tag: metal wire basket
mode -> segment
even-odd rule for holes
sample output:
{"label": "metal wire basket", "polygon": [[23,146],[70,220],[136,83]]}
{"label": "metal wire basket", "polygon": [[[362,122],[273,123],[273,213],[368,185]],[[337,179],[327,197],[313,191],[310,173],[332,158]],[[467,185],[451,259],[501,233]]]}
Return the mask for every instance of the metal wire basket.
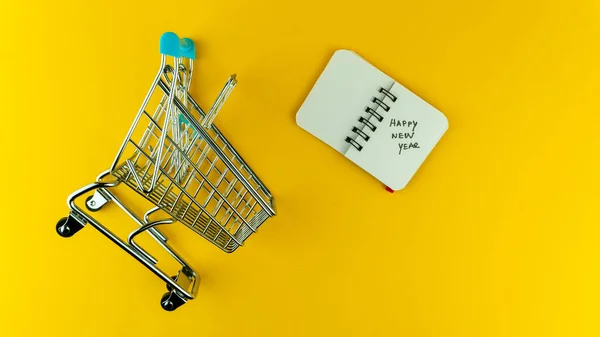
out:
{"label": "metal wire basket", "polygon": [[[274,202],[271,193],[213,123],[214,118],[237,83],[236,75],[231,76],[208,113],[204,112],[189,93],[195,56],[195,46],[189,38],[180,39],[175,33],[166,33],[161,37],[160,50],[162,55],[160,68],[129,131],[110,168],[98,177],[97,181],[74,192],[67,198],[71,214],[58,222],[56,228],[59,235],[68,238],[89,223],[165,281],[169,290],[161,299],[162,308],[170,312],[196,296],[199,282],[197,274],[167,242],[166,236],[156,227],[178,221],[226,252],[234,252],[268,218],[275,215]],[[112,200],[139,225],[124,241],[75,204],[75,199],[94,191],[86,200],[87,211],[97,211]],[[135,242],[134,237],[144,232],[148,233],[182,265],[177,275],[171,277],[156,266],[158,260]],[[113,188],[123,183],[155,205],[140,217],[116,197]],[[152,221],[149,216],[161,209],[171,217]]]}

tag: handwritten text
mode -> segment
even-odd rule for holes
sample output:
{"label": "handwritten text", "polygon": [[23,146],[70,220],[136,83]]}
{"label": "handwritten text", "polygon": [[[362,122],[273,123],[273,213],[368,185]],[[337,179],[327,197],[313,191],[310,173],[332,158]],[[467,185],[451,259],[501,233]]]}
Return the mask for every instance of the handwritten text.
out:
{"label": "handwritten text", "polygon": [[[412,140],[415,135],[415,130],[419,122],[412,120],[398,120],[391,118],[389,127],[396,127],[403,128],[403,131],[410,131],[408,132],[394,132],[390,135],[392,139],[408,139]],[[420,148],[418,142],[413,142],[412,141],[405,143],[398,143],[399,149],[398,153],[400,156],[403,152],[411,149]]]}

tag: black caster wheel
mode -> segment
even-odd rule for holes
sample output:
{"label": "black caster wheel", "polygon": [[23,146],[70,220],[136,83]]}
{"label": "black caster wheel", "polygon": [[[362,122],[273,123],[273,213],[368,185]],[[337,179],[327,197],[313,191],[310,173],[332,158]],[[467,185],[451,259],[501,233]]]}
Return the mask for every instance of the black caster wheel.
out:
{"label": "black caster wheel", "polygon": [[93,197],[95,195],[90,195],[92,196],[88,196],[85,201],[85,205],[88,210],[92,212],[96,212],[100,210],[104,205],[99,206],[99,207],[94,208],[90,207],[89,202]]}
{"label": "black caster wheel", "polygon": [[[172,291],[173,289],[173,287],[169,284],[167,282],[166,287],[168,291]],[[174,282],[175,281],[177,280],[177,276],[171,276],[171,278]]]}
{"label": "black caster wheel", "polygon": [[171,291],[164,294],[161,299],[161,306],[164,310],[169,311],[173,311],[185,303],[185,300],[175,293],[174,291]]}
{"label": "black caster wheel", "polygon": [[59,235],[66,238],[73,236],[76,233],[83,228],[83,225],[76,220],[71,216],[65,217],[60,219],[56,225],[56,230]]}

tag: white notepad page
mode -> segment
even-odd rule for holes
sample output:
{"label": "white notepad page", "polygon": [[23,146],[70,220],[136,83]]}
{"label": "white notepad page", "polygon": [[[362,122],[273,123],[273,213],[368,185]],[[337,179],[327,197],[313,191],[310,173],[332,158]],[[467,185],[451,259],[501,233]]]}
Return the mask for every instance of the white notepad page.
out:
{"label": "white notepad page", "polygon": [[[352,51],[341,50],[336,51],[296,115],[297,124],[304,129],[329,145],[394,190],[399,190],[405,187],[436,144],[448,128],[447,119],[442,113],[376,68]],[[389,107],[388,111],[371,100],[376,97]],[[380,121],[375,116],[365,111],[368,106],[384,119]],[[395,102],[378,89],[386,89],[396,98]],[[376,129],[372,132],[367,124],[359,121],[362,116]],[[369,140],[352,131],[353,127],[359,128]],[[361,150],[346,141],[349,136]]]}

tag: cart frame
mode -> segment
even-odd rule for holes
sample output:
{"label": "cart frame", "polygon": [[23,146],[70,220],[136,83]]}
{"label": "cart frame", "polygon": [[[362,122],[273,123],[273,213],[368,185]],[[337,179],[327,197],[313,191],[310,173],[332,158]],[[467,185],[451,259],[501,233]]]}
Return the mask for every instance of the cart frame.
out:
{"label": "cart frame", "polygon": [[[161,298],[161,307],[169,312],[196,297],[200,280],[194,269],[168,243],[168,238],[159,230],[158,226],[180,222],[224,251],[230,253],[236,250],[268,218],[275,215],[274,199],[267,188],[212,122],[237,82],[235,74],[229,79],[208,113],[204,112],[189,93],[195,55],[195,47],[190,39],[181,39],[173,33],[165,33],[161,38],[161,66],[110,168],[99,175],[95,182],[78,189],[66,199],[70,211],[69,216],[60,220],[56,226],[57,233],[64,237],[71,237],[88,223],[133,257],[166,283],[168,291]],[[112,200],[139,226],[124,239],[115,234],[91,215]],[[182,266],[176,276],[171,276],[157,267],[157,259],[134,241],[137,235],[146,232]],[[117,197],[113,190],[122,182],[154,205],[140,217]],[[153,116],[145,111],[157,87],[160,101]],[[153,220],[149,217],[158,211],[165,211],[170,217]],[[87,211],[77,205],[75,201],[87,194],[85,204]],[[166,62],[169,56],[173,58],[173,67]],[[143,131],[142,138],[135,138],[135,134]]]}

